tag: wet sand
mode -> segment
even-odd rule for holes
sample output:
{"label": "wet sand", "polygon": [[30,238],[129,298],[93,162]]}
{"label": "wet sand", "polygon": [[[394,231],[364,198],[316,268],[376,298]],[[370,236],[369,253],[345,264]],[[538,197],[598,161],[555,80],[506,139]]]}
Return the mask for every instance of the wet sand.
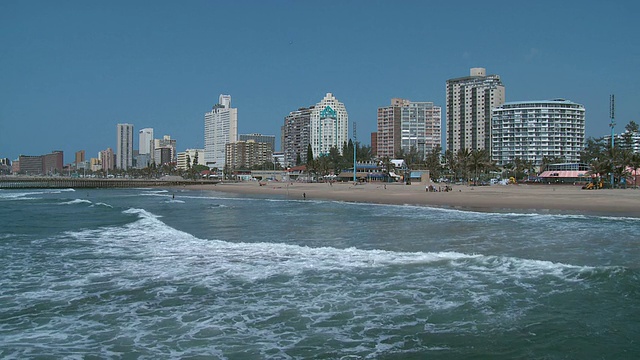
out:
{"label": "wet sand", "polygon": [[[462,185],[453,185],[451,192],[425,192],[425,184],[406,185],[397,183],[386,184],[378,183],[368,183],[355,185],[351,183],[300,183],[268,182],[261,187],[257,181],[244,183],[221,183],[217,185],[193,185],[185,188],[208,190],[241,194],[253,194],[270,197],[304,200],[329,200],[368,203],[427,206],[479,211],[509,211],[535,213],[583,214],[598,215],[640,217],[640,189],[584,190],[579,186],[565,185],[500,185],[475,187]],[[440,184],[433,184],[437,190]]]}

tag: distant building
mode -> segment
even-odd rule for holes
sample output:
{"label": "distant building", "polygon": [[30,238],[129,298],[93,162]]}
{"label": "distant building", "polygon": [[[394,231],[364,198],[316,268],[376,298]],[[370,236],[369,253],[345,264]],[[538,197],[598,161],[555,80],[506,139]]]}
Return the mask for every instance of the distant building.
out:
{"label": "distant building", "polygon": [[117,130],[116,167],[120,169],[126,170],[132,167],[133,163],[133,125],[129,124],[117,124]]}
{"label": "distant building", "polygon": [[447,150],[455,153],[461,149],[475,150],[482,149],[491,150],[491,110],[505,102],[505,88],[498,75],[486,75],[485,68],[471,68],[470,76],[446,80],[446,104]]}
{"label": "distant building", "polygon": [[255,166],[259,166],[272,161],[272,153],[270,144],[266,143],[256,142],[252,140],[247,141],[239,141],[232,143],[228,143],[226,146],[226,158],[228,167],[233,170],[238,169],[249,169]]}
{"label": "distant building", "polygon": [[152,155],[153,151],[154,129],[152,128],[144,128],[139,131],[139,148],[138,155]]}
{"label": "distant building", "polygon": [[34,156],[20,155],[18,160],[19,166],[18,173],[22,174],[31,175],[44,175],[42,156]]}
{"label": "distant building", "polygon": [[102,171],[102,166],[101,162],[99,158],[90,158],[90,168],[92,172]]}
{"label": "distant building", "polygon": [[284,152],[274,152],[272,155],[274,166],[275,164],[278,168],[283,167],[284,167],[285,161],[285,156]]}
{"label": "distant building", "polygon": [[295,166],[297,158],[300,157],[302,163],[307,163],[307,149],[310,142],[310,125],[311,113],[316,107],[312,106],[308,108],[303,107],[291,112],[285,117],[282,129],[282,147],[284,154],[284,161],[281,165],[288,167]]}
{"label": "distant building", "polygon": [[[162,139],[154,139],[152,149],[153,147],[153,155],[152,160],[156,165],[160,165],[170,163],[175,163],[177,160],[177,153],[176,149],[177,143],[175,139],[171,139],[171,136],[165,134]],[[163,158],[155,155],[160,155],[164,150],[159,150],[165,148],[169,148],[170,153],[169,158]]]}
{"label": "distant building", "polygon": [[566,163],[578,163],[580,152],[584,147],[585,137],[585,106],[563,99],[545,101],[531,101],[507,102],[493,110],[492,123],[492,158],[500,167],[513,162],[516,157],[531,162],[536,166],[541,166],[543,157],[552,158],[563,158]]}
{"label": "distant building", "polygon": [[189,166],[200,165],[206,166],[204,159],[204,149],[187,149],[183,152],[179,152],[177,156],[177,168],[181,170],[188,170]]}
{"label": "distant building", "polygon": [[390,106],[378,108],[377,158],[387,157],[392,159],[398,151],[403,150],[406,154],[414,147],[423,160],[432,149],[441,145],[441,108],[430,102],[416,102],[404,99],[392,98]]}
{"label": "distant building", "polygon": [[152,154],[138,154],[134,156],[135,162],[135,167],[138,169],[143,169],[149,166],[153,162],[152,158]]}
{"label": "distant building", "polygon": [[[640,153],[640,132],[632,132],[627,131],[615,135],[614,140],[615,138],[615,144],[621,148],[621,149],[630,150],[635,153]],[[611,134],[604,137],[607,144],[610,144],[611,138]]]}
{"label": "distant building", "polygon": [[155,147],[154,152],[154,160],[157,166],[160,166],[170,164],[174,162],[173,159],[172,153],[173,149],[169,146],[163,146],[159,147]]}
{"label": "distant building", "polygon": [[85,150],[80,150],[75,153],[75,165],[76,169],[84,169],[85,167]]}
{"label": "distant building", "polygon": [[220,94],[218,104],[214,105],[211,112],[206,113],[204,119],[204,139],[205,149],[204,158],[206,165],[212,168],[224,169],[225,163],[226,144],[236,142],[238,137],[237,130],[237,124],[238,120],[237,113],[237,109],[231,107],[231,96]]}
{"label": "distant building", "polygon": [[18,161],[18,166],[17,173],[31,175],[48,175],[61,174],[63,171],[63,151],[53,151],[52,153],[44,155],[30,156],[20,155]]}
{"label": "distant building", "polygon": [[264,135],[256,133],[252,134],[240,134],[238,140],[241,141],[247,141],[252,140],[259,143],[265,143],[269,144],[271,150],[273,153],[276,149],[275,148],[275,136],[273,135]]}
{"label": "distant building", "polygon": [[54,151],[49,154],[43,155],[43,173],[48,175],[59,174],[63,172],[63,166],[64,168],[63,159],[63,151]]}
{"label": "distant building", "polygon": [[332,147],[336,147],[341,155],[343,146],[348,140],[348,114],[344,104],[336,99],[332,93],[327,93],[323,99],[315,105],[311,112],[310,121],[310,140],[314,158],[324,154],[328,154]]}
{"label": "distant building", "polygon": [[99,155],[100,161],[102,165],[102,170],[107,171],[115,169],[115,155],[112,149],[111,148],[107,148],[106,150],[101,151]]}
{"label": "distant building", "polygon": [[9,158],[0,158],[0,174],[10,174],[12,171],[12,166],[11,162]]}

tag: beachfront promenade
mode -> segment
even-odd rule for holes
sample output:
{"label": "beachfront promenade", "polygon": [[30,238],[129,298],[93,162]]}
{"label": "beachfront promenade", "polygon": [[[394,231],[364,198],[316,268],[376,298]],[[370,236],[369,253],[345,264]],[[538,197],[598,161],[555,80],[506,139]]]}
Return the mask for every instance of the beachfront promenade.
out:
{"label": "beachfront promenade", "polygon": [[218,181],[206,180],[180,180],[172,179],[168,180],[158,179],[131,179],[113,178],[109,179],[99,178],[84,178],[62,177],[37,177],[25,176],[21,177],[9,176],[4,177],[0,177],[0,189],[50,188],[126,188],[149,187],[179,186],[188,185],[214,185]]}

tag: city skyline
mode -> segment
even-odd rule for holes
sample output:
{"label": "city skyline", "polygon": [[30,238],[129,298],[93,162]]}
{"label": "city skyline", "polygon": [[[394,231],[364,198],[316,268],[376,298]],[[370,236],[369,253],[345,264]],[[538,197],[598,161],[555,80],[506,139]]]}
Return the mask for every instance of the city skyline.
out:
{"label": "city skyline", "polygon": [[[633,75],[640,59],[640,47],[634,37],[634,15],[640,7],[637,3],[604,4],[593,1],[556,3],[545,0],[534,4],[515,4],[500,1],[479,5],[468,1],[451,4],[428,4],[420,2],[358,1],[335,3],[279,1],[265,3],[250,1],[235,3],[194,1],[182,5],[170,2],[22,2],[0,2],[0,44],[6,51],[0,59],[0,156],[14,160],[20,155],[39,155],[62,149],[66,163],[72,162],[74,153],[84,149],[89,159],[108,147],[116,149],[112,130],[117,123],[132,123],[136,129],[153,128],[157,134],[168,134],[178,140],[178,152],[188,148],[203,148],[202,114],[210,110],[219,93],[232,94],[238,113],[238,132],[280,136],[279,130],[289,112],[314,103],[329,91],[348,108],[350,122],[358,123],[358,140],[367,145],[370,133],[376,131],[376,109],[393,98],[426,99],[445,109],[445,80],[465,76],[472,67],[485,67],[488,74],[498,74],[506,87],[506,101],[531,101],[564,98],[586,106],[586,136],[600,137],[609,134],[609,94],[616,94],[616,133],[622,132],[629,120],[638,121],[640,111],[635,105],[640,92]],[[214,22],[206,20],[219,13],[225,13]]]}

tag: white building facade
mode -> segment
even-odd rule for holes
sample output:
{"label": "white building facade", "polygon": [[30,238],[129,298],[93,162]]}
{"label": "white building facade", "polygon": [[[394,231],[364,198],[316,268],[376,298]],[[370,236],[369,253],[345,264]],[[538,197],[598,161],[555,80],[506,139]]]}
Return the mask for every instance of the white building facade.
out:
{"label": "white building facade", "polygon": [[117,168],[126,170],[132,167],[133,163],[133,131],[134,129],[132,124],[117,124],[117,129],[116,164],[115,164]]}
{"label": "white building facade", "polygon": [[213,106],[212,111],[205,113],[204,122],[205,127],[204,136],[204,159],[206,166],[213,168],[224,169],[226,163],[225,158],[226,144],[236,142],[238,137],[237,124],[237,109],[231,107],[231,96],[221,94],[219,98],[219,103]]}
{"label": "white building facade", "polygon": [[498,75],[486,75],[485,68],[471,68],[470,76],[446,80],[446,102],[447,150],[455,152],[461,149],[477,150],[482,149],[490,151],[491,147],[491,123],[492,109],[505,103],[505,88]]}
{"label": "white building facade", "polygon": [[148,155],[153,153],[153,148],[154,132],[153,128],[144,128],[139,131],[139,154],[144,155]]}
{"label": "white building facade", "polygon": [[515,157],[531,162],[536,166],[540,166],[544,157],[564,158],[565,162],[570,163],[578,162],[585,140],[585,109],[583,105],[562,99],[544,101],[532,101],[508,102],[494,109],[492,113],[492,160],[496,161],[499,167],[514,162]]}
{"label": "white building facade", "polygon": [[195,165],[205,165],[204,156],[204,149],[187,149],[183,152],[179,152],[177,155],[177,168],[181,170],[186,170],[190,167],[192,167]]}
{"label": "white building facade", "polygon": [[343,103],[338,101],[331,93],[327,93],[325,97],[312,109],[310,117],[310,141],[312,148],[314,158],[324,154],[328,154],[332,146],[336,147],[342,155],[342,148],[344,143],[348,142],[348,114]]}

